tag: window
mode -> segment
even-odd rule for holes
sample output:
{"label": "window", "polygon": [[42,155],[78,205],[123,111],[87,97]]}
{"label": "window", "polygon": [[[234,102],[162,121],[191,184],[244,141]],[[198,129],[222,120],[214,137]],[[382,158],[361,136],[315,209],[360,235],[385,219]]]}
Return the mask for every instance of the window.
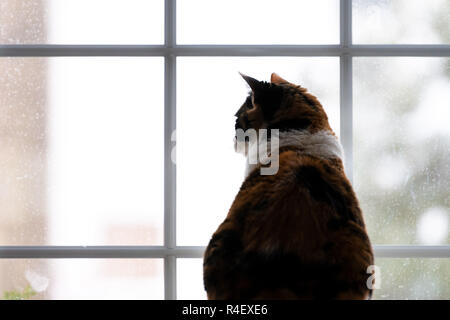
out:
{"label": "window", "polygon": [[[105,0],[75,1],[39,0],[27,1],[5,0],[0,3],[0,210],[0,293],[6,297],[21,296],[67,299],[87,298],[204,299],[201,258],[210,235],[224,218],[242,180],[244,160],[232,151],[233,115],[247,91],[237,72],[241,71],[265,80],[274,71],[316,94],[329,114],[331,125],[339,135],[346,154],[346,170],[359,196],[381,273],[381,289],[375,291],[376,299],[450,299],[450,238],[449,229],[450,133],[448,128],[450,71],[449,2],[442,0],[419,1],[387,0],[310,0],[254,1],[158,0]],[[214,127],[207,120],[211,116],[224,120]],[[85,291],[80,291],[78,283],[87,283]],[[171,160],[176,151],[176,164]]]}

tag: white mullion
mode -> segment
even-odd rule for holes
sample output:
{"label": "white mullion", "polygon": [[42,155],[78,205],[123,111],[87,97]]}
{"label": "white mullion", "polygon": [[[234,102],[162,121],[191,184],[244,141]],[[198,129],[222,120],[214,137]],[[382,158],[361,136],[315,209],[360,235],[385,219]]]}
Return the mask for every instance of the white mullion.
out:
{"label": "white mullion", "polygon": [[340,45],[344,48],[349,48],[352,44],[352,0],[340,0]]}
{"label": "white mullion", "polygon": [[[176,0],[165,0],[165,79],[165,97],[164,110],[165,118],[164,129],[165,157],[164,200],[164,247],[170,250],[176,248],[176,167],[172,160],[172,135],[176,128],[176,57],[170,52],[176,44]],[[176,299],[176,255],[164,255],[164,294],[166,300],[172,300]]]}
{"label": "white mullion", "polygon": [[0,246],[0,259],[66,259],[89,258],[95,259],[128,258],[164,258],[168,257],[187,258],[197,258],[203,256],[204,247],[186,246],[169,249],[163,246]]}
{"label": "white mullion", "polygon": [[419,245],[375,245],[373,246],[376,259],[377,258],[450,258],[450,245],[435,246]]}
{"label": "white mullion", "polygon": [[168,248],[174,248],[176,245],[176,234],[175,230],[176,226],[176,167],[172,160],[172,152],[173,146],[172,135],[176,127],[176,108],[175,104],[176,94],[176,58],[170,55],[165,57],[165,88],[164,119],[164,144],[165,148],[164,159],[165,176],[164,187],[164,246]]}
{"label": "white mullion", "polygon": [[47,45],[34,45],[0,45],[0,57],[57,57],[86,56],[162,56],[166,54],[167,50],[165,45]]}
{"label": "white mullion", "polygon": [[[179,56],[341,56],[345,54],[352,56],[395,56],[406,57],[410,56],[425,57],[450,57],[450,45],[445,44],[439,45],[358,45],[346,43],[351,40],[341,33],[341,41],[348,44],[344,47],[342,44],[336,45],[175,45],[171,46],[165,45],[0,45],[0,57],[32,57],[97,56],[166,56],[170,55]],[[343,23],[342,28],[348,28],[347,24]],[[173,34],[167,40],[174,38]]]}
{"label": "white mullion", "polygon": [[270,56],[275,57],[290,56],[336,56],[342,53],[342,48],[338,45],[329,44],[331,45],[179,45],[174,48],[174,53],[178,56],[221,56],[249,57],[262,56]]}
{"label": "white mullion", "polygon": [[349,48],[348,53],[353,56],[358,56],[362,57],[366,56],[383,57],[450,57],[450,45],[445,44],[441,45],[406,45],[408,44],[400,45],[356,45],[352,44]]}
{"label": "white mullion", "polygon": [[[176,58],[170,55],[165,57],[165,131],[165,166],[164,197],[164,246],[168,249],[174,249],[176,246],[176,167],[172,160],[172,134],[176,127],[176,108],[175,104],[176,94]],[[165,267],[165,299],[173,300],[176,299],[176,260],[174,256],[166,256],[164,261]]]}
{"label": "white mullion", "polygon": [[340,0],[340,44],[343,51],[340,57],[340,139],[344,149],[345,155],[344,163],[346,174],[351,182],[353,182],[353,109],[352,86],[352,56],[347,51],[347,50],[351,51],[352,41],[352,5],[351,0]]}
{"label": "white mullion", "polygon": [[[178,246],[172,249],[161,246],[55,246],[0,246],[0,259],[32,259],[36,258],[47,259],[62,259],[85,258],[95,259],[114,258],[169,258],[169,260],[175,260],[175,258],[202,258],[205,250],[205,246]],[[450,258],[450,245],[433,246],[421,245],[373,245],[376,258]],[[173,268],[176,264],[170,263],[165,266],[170,269],[170,273],[175,272]]]}
{"label": "white mullion", "polygon": [[344,160],[345,171],[348,178],[353,183],[353,99],[352,94],[353,90],[352,63],[352,56],[345,54],[340,57],[340,139],[343,146],[345,155]]}

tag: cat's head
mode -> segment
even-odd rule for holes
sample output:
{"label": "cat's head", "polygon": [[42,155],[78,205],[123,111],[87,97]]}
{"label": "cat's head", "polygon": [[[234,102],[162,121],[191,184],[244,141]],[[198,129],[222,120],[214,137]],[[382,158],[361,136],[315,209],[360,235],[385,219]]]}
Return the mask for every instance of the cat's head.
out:
{"label": "cat's head", "polygon": [[249,129],[279,129],[279,132],[294,130],[307,130],[312,133],[324,130],[332,132],[327,115],[322,106],[315,96],[309,94],[305,88],[288,82],[275,73],[272,73],[270,82],[259,81],[251,77],[241,74],[241,75],[250,87],[251,91],[243,104],[235,114],[236,118],[235,130],[241,129],[245,131]]}

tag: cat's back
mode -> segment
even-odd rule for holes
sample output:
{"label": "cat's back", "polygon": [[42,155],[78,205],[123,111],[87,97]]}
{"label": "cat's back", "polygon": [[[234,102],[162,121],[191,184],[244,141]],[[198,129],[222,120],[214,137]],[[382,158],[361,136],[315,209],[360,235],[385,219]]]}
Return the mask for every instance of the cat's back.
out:
{"label": "cat's back", "polygon": [[274,175],[261,175],[257,167],[251,172],[242,185],[225,221],[221,225],[213,236],[205,253],[204,268],[204,278],[209,298],[223,299],[232,298],[265,298],[269,299],[284,298],[319,298],[364,297],[368,292],[364,279],[367,279],[366,269],[373,261],[370,243],[366,233],[359,205],[350,183],[346,177],[339,159],[326,159],[302,154],[302,150],[294,147],[282,147],[279,156],[279,171]]}

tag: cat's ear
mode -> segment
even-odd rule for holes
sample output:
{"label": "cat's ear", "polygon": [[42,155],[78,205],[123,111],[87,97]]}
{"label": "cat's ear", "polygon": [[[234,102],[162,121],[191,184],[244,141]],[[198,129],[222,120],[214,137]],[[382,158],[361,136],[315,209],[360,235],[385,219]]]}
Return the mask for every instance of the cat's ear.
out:
{"label": "cat's ear", "polygon": [[243,74],[240,71],[239,73],[247,83],[253,91],[257,91],[261,86],[261,82],[253,78]]}
{"label": "cat's ear", "polygon": [[285,84],[289,83],[289,82],[282,78],[277,74],[276,73],[272,73],[271,76],[271,83],[278,84]]}

